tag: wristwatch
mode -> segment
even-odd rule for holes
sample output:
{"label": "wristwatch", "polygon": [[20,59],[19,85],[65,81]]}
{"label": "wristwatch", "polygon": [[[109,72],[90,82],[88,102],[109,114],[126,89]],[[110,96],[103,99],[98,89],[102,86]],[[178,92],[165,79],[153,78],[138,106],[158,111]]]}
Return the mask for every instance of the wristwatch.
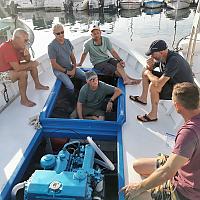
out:
{"label": "wristwatch", "polygon": [[110,98],[109,102],[113,103],[115,102],[111,99]]}
{"label": "wristwatch", "polygon": [[119,62],[123,61],[121,58],[118,60]]}
{"label": "wristwatch", "polygon": [[67,71],[69,70],[65,69],[64,73],[67,74]]}

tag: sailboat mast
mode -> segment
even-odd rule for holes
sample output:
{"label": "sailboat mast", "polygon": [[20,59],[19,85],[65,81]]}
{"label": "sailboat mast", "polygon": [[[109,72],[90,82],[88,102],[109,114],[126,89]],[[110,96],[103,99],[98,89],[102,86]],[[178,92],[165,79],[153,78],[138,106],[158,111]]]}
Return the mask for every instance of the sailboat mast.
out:
{"label": "sailboat mast", "polygon": [[195,49],[197,37],[198,30],[200,18],[200,2],[199,0],[197,7],[196,13],[194,18],[193,23],[190,39],[187,53],[187,57],[186,58],[189,64],[192,65],[192,62]]}

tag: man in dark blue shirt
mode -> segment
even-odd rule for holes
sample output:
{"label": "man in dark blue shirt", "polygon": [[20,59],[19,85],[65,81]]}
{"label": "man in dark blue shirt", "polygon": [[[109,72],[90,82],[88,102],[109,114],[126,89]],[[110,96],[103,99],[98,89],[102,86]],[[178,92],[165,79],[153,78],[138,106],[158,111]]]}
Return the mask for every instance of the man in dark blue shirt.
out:
{"label": "man in dark blue shirt", "polygon": [[[164,99],[169,100],[171,99],[173,87],[176,83],[189,82],[193,83],[194,82],[191,69],[188,63],[182,56],[175,52],[168,50],[167,45],[164,40],[156,40],[151,44],[149,49],[146,53],[146,55],[151,57],[147,61],[147,65],[142,75],[143,90],[141,96],[134,96],[130,95],[130,99],[143,105],[147,105],[147,101],[148,89],[150,93],[152,107],[151,111],[143,116],[138,115],[137,118],[138,120],[143,122],[156,121],[157,119],[157,111],[158,107],[159,99]],[[155,67],[159,67],[160,70],[156,70]]]}

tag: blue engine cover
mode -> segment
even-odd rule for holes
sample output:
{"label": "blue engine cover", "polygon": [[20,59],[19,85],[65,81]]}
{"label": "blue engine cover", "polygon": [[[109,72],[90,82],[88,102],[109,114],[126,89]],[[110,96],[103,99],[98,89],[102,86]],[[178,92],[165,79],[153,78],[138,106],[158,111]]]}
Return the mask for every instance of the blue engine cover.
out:
{"label": "blue engine cover", "polygon": [[[36,199],[44,200],[50,199],[59,200],[92,200],[92,196],[94,188],[93,186],[98,184],[99,182],[103,180],[103,176],[101,172],[100,168],[94,169],[94,159],[95,153],[93,148],[89,144],[83,145],[77,147],[77,154],[70,154],[67,150],[67,143],[57,155],[58,156],[49,154],[44,156],[41,160],[41,165],[45,170],[36,170],[26,183],[24,194],[24,200],[38,200]],[[69,143],[70,145],[75,143]]]}
{"label": "blue engine cover", "polygon": [[[36,199],[44,199],[71,200],[87,200],[91,199],[90,197],[91,191],[87,191],[87,187],[89,189],[87,185],[87,176],[84,176],[82,180],[74,178],[74,172],[63,172],[59,174],[58,175],[55,171],[43,170],[36,170],[29,180],[30,180],[27,184],[27,188],[25,191],[25,196],[24,194],[25,199],[31,200]],[[52,186],[52,184],[55,184],[55,186]],[[50,187],[55,187],[52,189]]]}

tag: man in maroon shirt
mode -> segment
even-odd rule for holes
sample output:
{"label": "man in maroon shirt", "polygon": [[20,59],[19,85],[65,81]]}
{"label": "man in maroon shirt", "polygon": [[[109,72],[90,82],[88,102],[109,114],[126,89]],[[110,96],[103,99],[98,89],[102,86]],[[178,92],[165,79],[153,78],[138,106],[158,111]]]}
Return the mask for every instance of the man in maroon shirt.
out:
{"label": "man in maroon shirt", "polygon": [[13,34],[13,38],[5,42],[0,45],[0,73],[1,77],[5,77],[13,82],[18,81],[19,90],[21,98],[21,104],[25,106],[31,107],[37,104],[28,99],[27,94],[26,96],[27,85],[27,81],[28,75],[27,73],[29,70],[34,81],[36,90],[37,89],[47,90],[50,88],[47,86],[45,86],[40,83],[38,76],[38,72],[37,67],[40,64],[36,61],[31,61],[29,52],[28,51],[26,47],[28,43],[28,34],[25,30],[21,29],[16,29]]}
{"label": "man in maroon shirt", "polygon": [[[177,134],[174,147],[171,154],[169,156],[163,156],[155,158],[145,158],[139,159],[134,162],[133,167],[138,173],[146,178],[140,183],[126,185],[121,191],[124,191],[126,199],[130,200],[135,199],[139,200],[143,195],[147,195],[145,199],[152,199],[162,200],[167,199],[172,200],[176,199],[177,200],[200,200],[200,119],[199,96],[199,92],[197,87],[191,83],[185,82],[175,85],[173,90],[172,97],[173,102],[177,112],[183,116],[185,123],[180,129]],[[163,198],[162,196],[168,196],[167,191],[163,192],[157,186],[161,186],[168,185],[170,186],[171,198],[167,197]],[[151,188],[152,193],[150,198],[150,193],[145,192]],[[156,186],[158,190],[154,190]],[[158,194],[160,191],[160,197]]]}

